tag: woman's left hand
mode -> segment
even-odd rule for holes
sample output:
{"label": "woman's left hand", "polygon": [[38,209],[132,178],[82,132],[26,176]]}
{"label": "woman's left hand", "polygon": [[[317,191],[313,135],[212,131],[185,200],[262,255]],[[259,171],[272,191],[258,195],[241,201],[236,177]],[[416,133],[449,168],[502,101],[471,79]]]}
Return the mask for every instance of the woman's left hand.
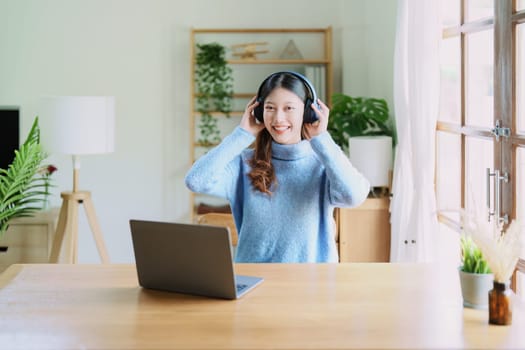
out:
{"label": "woman's left hand", "polygon": [[323,103],[319,98],[317,101],[320,108],[318,108],[316,104],[312,103],[311,107],[315,112],[319,118],[316,122],[312,123],[306,123],[305,126],[306,131],[308,132],[309,138],[312,138],[319,135],[327,130],[329,115],[329,109],[327,105]]}

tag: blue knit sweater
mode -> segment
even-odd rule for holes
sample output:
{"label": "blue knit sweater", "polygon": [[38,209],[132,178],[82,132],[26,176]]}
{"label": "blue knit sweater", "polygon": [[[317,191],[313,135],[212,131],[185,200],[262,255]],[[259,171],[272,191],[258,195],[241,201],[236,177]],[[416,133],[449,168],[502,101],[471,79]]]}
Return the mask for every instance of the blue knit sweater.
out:
{"label": "blue knit sweater", "polygon": [[286,263],[309,262],[338,262],[338,256],[335,239],[335,227],[333,217],[333,207],[352,207],[361,204],[367,197],[370,187],[369,183],[351,164],[346,156],[326,131],[308,141],[304,140],[294,145],[283,145],[272,142],[272,162],[275,170],[277,185],[273,187],[271,196],[254,189],[247,175],[250,171],[249,161],[253,154],[253,149],[246,148],[255,140],[253,135],[242,128],[238,127],[216,147],[196,161],[185,177],[187,187],[192,191],[226,198],[230,203],[238,231],[239,237],[235,258],[235,262],[281,262]]}

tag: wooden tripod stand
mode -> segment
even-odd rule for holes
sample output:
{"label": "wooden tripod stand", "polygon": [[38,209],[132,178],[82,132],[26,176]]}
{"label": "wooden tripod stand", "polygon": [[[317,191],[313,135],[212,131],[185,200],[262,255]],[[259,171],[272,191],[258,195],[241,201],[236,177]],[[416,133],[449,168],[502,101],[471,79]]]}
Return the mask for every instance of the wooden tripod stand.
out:
{"label": "wooden tripod stand", "polygon": [[88,191],[77,191],[78,177],[78,169],[74,169],[74,173],[73,192],[61,192],[62,203],[56,231],[51,252],[50,259],[50,263],[58,263],[59,258],[66,232],[71,236],[68,237],[70,246],[68,251],[67,262],[73,263],[77,263],[78,257],[78,208],[79,204],[83,204],[85,209],[86,214],[102,263],[109,263],[109,257],[95,213],[94,205],[91,199],[91,193]]}

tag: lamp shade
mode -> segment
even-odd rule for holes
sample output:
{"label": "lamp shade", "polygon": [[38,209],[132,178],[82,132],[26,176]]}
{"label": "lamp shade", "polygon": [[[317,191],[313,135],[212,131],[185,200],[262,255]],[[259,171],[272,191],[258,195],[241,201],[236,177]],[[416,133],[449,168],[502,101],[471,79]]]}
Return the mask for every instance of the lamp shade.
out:
{"label": "lamp shade", "polygon": [[40,118],[41,122],[41,141],[45,150],[51,153],[59,153],[75,155],[79,155],[109,153],[114,151],[115,115],[115,108],[114,97],[104,96],[59,96],[57,97],[46,97],[42,98]]}

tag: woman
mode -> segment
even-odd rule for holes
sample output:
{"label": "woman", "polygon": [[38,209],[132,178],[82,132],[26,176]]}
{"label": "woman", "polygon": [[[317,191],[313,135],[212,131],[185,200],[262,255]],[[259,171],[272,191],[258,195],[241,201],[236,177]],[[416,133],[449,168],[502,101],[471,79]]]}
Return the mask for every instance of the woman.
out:
{"label": "woman", "polygon": [[[338,262],[333,215],[333,207],[352,207],[361,204],[367,197],[370,187],[368,181],[355,169],[327,131],[329,108],[317,98],[314,88],[306,78],[296,72],[276,72],[263,81],[256,96],[248,103],[239,126],[216,147],[195,162],[185,178],[187,187],[193,191],[225,198],[229,200],[239,237],[235,258],[235,262]],[[255,141],[254,148],[247,148]]]}

